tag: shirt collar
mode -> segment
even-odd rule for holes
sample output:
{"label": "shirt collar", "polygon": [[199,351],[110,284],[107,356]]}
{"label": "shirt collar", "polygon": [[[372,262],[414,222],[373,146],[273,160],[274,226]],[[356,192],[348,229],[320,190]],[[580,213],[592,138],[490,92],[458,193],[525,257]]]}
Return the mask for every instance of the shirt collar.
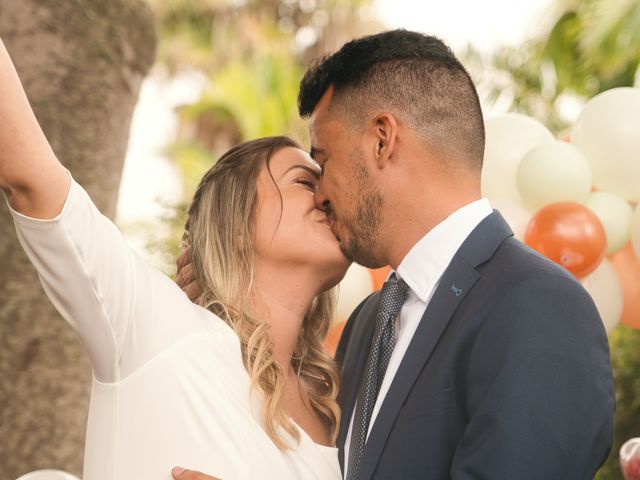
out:
{"label": "shirt collar", "polygon": [[403,259],[396,272],[407,284],[423,303],[427,303],[437,283],[463,242],[482,220],[492,213],[492,208],[487,198],[483,198],[466,205],[457,210],[437,225],[416,243]]}

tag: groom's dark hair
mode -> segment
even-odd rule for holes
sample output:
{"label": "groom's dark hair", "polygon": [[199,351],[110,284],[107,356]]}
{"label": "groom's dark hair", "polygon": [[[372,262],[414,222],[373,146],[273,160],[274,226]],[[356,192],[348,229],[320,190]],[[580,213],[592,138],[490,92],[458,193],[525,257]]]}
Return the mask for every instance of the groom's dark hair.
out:
{"label": "groom's dark hair", "polygon": [[333,87],[334,93],[329,108],[340,113],[347,124],[357,129],[376,110],[388,110],[413,126],[429,148],[440,152],[451,164],[480,171],[484,149],[484,124],[477,92],[468,73],[449,48],[438,38],[404,30],[393,30],[357,39],[347,43],[337,52],[312,62],[301,82],[298,103],[299,112],[302,117],[309,117],[329,87]]}

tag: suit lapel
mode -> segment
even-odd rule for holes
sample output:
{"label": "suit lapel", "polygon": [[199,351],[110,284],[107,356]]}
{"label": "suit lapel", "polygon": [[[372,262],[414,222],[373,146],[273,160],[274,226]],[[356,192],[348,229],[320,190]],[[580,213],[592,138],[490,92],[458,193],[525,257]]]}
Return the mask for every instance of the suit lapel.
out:
{"label": "suit lapel", "polygon": [[479,277],[478,272],[460,259],[455,257],[441,280],[439,285],[427,307],[418,327],[401,363],[377,416],[367,441],[366,446],[360,466],[359,478],[368,479],[372,475],[385,443],[401,407],[419,375],[430,356],[453,314],[460,303]]}
{"label": "suit lapel", "polygon": [[361,380],[364,374],[364,370],[374,331],[375,323],[375,315],[379,302],[379,293],[375,293],[367,302],[356,319],[356,323],[351,333],[342,365],[341,384],[338,397],[338,402],[341,408],[341,421],[337,443],[340,447],[339,452],[339,457],[341,468],[344,464],[344,445]]}
{"label": "suit lapel", "polygon": [[383,402],[367,441],[358,476],[361,479],[369,479],[373,474],[399,411],[459,305],[480,277],[475,267],[488,260],[503,241],[513,234],[499,213],[494,212],[479,224],[462,245],[445,271],[424,313]]}

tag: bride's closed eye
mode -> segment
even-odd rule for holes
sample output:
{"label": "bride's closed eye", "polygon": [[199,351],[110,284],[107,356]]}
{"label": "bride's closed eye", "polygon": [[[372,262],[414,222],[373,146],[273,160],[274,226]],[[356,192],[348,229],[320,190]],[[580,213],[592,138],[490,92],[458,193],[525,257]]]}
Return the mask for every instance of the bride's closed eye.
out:
{"label": "bride's closed eye", "polygon": [[313,180],[308,177],[299,177],[294,180],[295,183],[298,183],[304,185],[314,192],[317,190],[317,181]]}

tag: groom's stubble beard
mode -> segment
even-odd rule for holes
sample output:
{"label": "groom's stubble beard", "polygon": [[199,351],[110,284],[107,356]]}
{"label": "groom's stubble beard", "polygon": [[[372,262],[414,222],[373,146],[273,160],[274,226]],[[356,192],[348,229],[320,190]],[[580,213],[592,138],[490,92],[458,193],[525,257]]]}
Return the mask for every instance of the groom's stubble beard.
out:
{"label": "groom's stubble beard", "polygon": [[364,163],[364,154],[360,149],[356,149],[348,156],[353,176],[353,196],[355,207],[341,219],[342,229],[347,232],[346,238],[340,238],[340,244],[341,248],[346,257],[355,262],[366,267],[373,268],[384,266],[385,262],[379,259],[379,254],[376,250],[378,245],[381,217],[384,205],[384,200],[380,191],[374,183]]}

